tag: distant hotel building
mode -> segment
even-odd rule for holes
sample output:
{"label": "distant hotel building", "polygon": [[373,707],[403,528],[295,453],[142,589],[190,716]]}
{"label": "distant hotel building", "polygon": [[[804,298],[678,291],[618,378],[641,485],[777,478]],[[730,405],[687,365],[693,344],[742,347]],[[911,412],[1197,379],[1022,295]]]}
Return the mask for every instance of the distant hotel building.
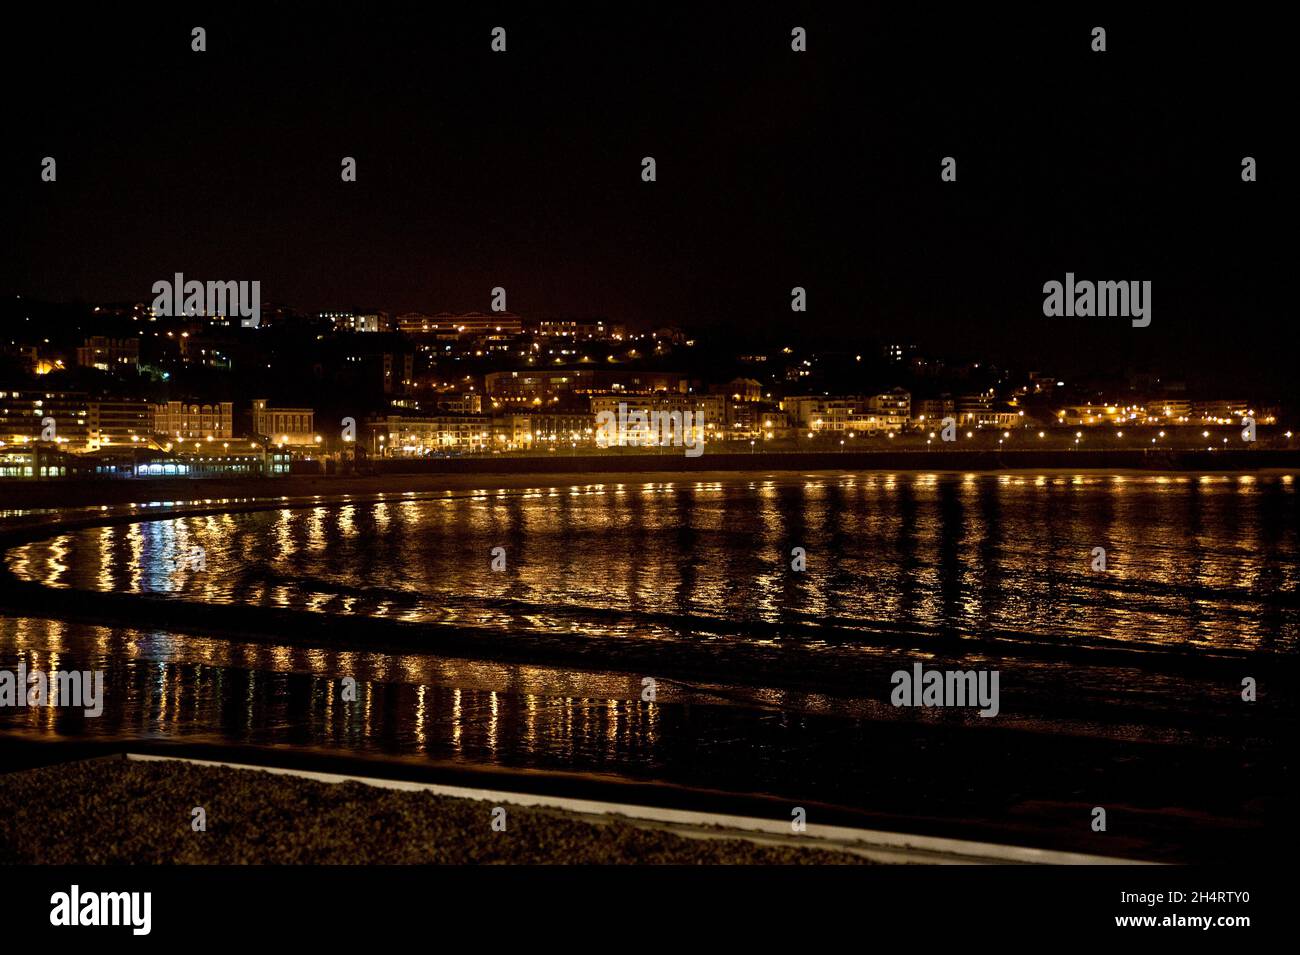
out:
{"label": "distant hotel building", "polygon": [[756,380],[747,378],[735,378],[724,385],[710,386],[710,392],[725,395],[737,402],[758,402],[762,400],[763,395],[761,383]]}
{"label": "distant hotel building", "polygon": [[42,442],[46,434],[53,434],[53,442],[69,451],[98,451],[105,448],[133,445],[147,446],[158,436],[171,440],[230,439],[233,435],[233,403],[227,402],[198,404],[179,401],[156,404],[134,399],[116,399],[88,400],[83,392],[0,392],[0,441],[9,446]]}
{"label": "distant hotel building", "polygon": [[118,370],[124,368],[138,369],[140,340],[136,338],[113,338],[102,336],[93,336],[84,340],[84,344],[77,349],[77,365],[85,367],[93,367],[103,371]]}
{"label": "distant hotel building", "polygon": [[490,447],[493,419],[487,415],[373,415],[366,419],[363,442],[370,454],[377,456],[400,456],[417,457],[435,453],[480,451]]}
{"label": "distant hotel building", "polygon": [[0,440],[7,445],[27,444],[41,441],[43,435],[52,433],[55,439],[50,443],[66,445],[70,448],[79,449],[86,446],[89,431],[90,403],[82,392],[0,391]]}
{"label": "distant hotel building", "polygon": [[647,417],[642,434],[633,432],[626,435],[629,444],[646,444],[651,431],[648,420],[649,413],[683,414],[690,411],[692,418],[693,426],[701,429],[705,438],[721,438],[726,432],[727,410],[727,398],[721,395],[705,395],[659,393],[647,395],[611,395],[591,396],[592,425],[602,413],[609,413],[616,421],[620,415],[620,405],[626,405],[628,412],[645,412]]}
{"label": "distant hotel building", "polygon": [[154,405],[154,432],[173,438],[183,440],[228,439],[233,437],[233,402],[195,404],[177,401]]}
{"label": "distant hotel building", "polygon": [[891,432],[901,431],[908,426],[911,412],[911,396],[905,389],[897,388],[891,391],[871,396],[794,396],[782,400],[781,407],[798,427],[809,432],[842,432],[871,434],[882,431]]}
{"label": "distant hotel building", "polygon": [[144,400],[88,400],[83,393],[58,392],[0,392],[0,442],[12,446],[39,442],[47,431],[45,422],[52,419],[54,443],[70,451],[97,451],[103,446],[148,443],[154,431],[154,414],[152,406]]}
{"label": "distant hotel building", "polygon": [[962,395],[957,401],[957,420],[959,425],[966,426],[1008,428],[1022,423],[1022,413],[988,394]]}
{"label": "distant hotel building", "polygon": [[900,386],[889,391],[872,396],[868,400],[868,408],[873,412],[891,419],[898,419],[903,423],[897,426],[902,427],[906,425],[911,415],[911,394]]}
{"label": "distant hotel building", "polygon": [[956,401],[950,396],[946,395],[936,398],[928,398],[917,401],[914,406],[916,424],[923,427],[931,425],[937,426],[945,417],[956,417]]}
{"label": "distant hotel building", "polygon": [[752,439],[789,438],[789,416],[778,407],[764,403],[743,401],[731,401],[728,406],[727,427],[727,437],[733,440]]}
{"label": "distant hotel building", "polygon": [[538,337],[551,337],[575,340],[600,340],[607,339],[622,340],[626,334],[623,324],[606,324],[603,320],[589,321],[563,320],[551,320],[547,319],[529,323],[527,330]]}
{"label": "distant hotel building", "polygon": [[539,413],[522,412],[503,415],[493,419],[493,448],[501,450],[516,450],[541,449],[551,447],[572,447],[593,443],[593,417],[587,414]]}
{"label": "distant hotel building", "polygon": [[271,408],[266,399],[254,399],[252,403],[252,428],[255,435],[266,437],[271,443],[292,446],[314,445],[318,443],[314,425],[314,408]]}
{"label": "distant hotel building", "polygon": [[1059,424],[1073,426],[1104,425],[1119,425],[1130,422],[1170,426],[1197,426],[1224,424],[1238,424],[1244,416],[1255,415],[1259,424],[1272,424],[1276,422],[1276,411],[1269,409],[1255,409],[1249,401],[1242,399],[1215,399],[1203,400],[1162,398],[1142,404],[1136,403],[1128,405],[1097,402],[1056,407],[1054,421]]}
{"label": "distant hotel building", "polygon": [[154,412],[147,400],[97,400],[90,403],[87,450],[96,451],[104,447],[148,444],[154,431]]}
{"label": "distant hotel building", "polygon": [[319,318],[330,321],[334,331],[347,331],[359,333],[381,333],[390,331],[390,323],[388,313],[380,311],[359,313],[351,311],[344,312],[322,312],[318,314]]}

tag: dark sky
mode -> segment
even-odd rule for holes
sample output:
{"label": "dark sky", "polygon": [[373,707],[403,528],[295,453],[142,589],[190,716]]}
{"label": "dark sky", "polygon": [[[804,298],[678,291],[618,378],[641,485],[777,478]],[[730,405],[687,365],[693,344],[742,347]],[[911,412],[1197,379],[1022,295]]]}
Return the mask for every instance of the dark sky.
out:
{"label": "dark sky", "polygon": [[[360,4],[178,12],[169,5],[26,14],[4,36],[6,224],[13,243],[0,272],[0,291],[56,300],[149,300],[151,283],[179,271],[198,279],[260,279],[264,299],[305,309],[336,305],[428,310],[488,308],[491,287],[505,286],[511,309],[526,315],[573,313],[763,337],[883,338],[1047,368],[1160,366],[1237,380],[1282,379],[1293,360],[1281,286],[1292,265],[1282,257],[1283,182],[1291,176],[1278,128],[1295,122],[1284,82],[1285,32],[1252,10],[1144,21],[1094,5],[1054,13],[947,13],[929,6],[914,20],[866,9],[807,11],[796,5],[555,5],[553,13],[485,3],[464,14],[436,5]],[[1069,271],[1082,278],[1153,281],[1153,325],[1137,330],[1121,319],[1045,319],[1041,286]],[[790,286],[808,287],[808,316],[789,312]],[[1240,182],[1241,156],[1258,158],[1260,182]],[[791,26],[808,28],[809,52],[790,52]],[[958,182],[939,182],[941,156],[957,158]],[[207,27],[208,52],[190,52],[190,27]],[[507,27],[508,53],[489,51],[492,26]],[[1108,27],[1108,52],[1090,52],[1092,26]],[[358,182],[340,182],[341,157],[357,157]],[[40,182],[40,159],[57,158],[58,183]],[[640,159],[655,156],[659,181],[641,182]]]}

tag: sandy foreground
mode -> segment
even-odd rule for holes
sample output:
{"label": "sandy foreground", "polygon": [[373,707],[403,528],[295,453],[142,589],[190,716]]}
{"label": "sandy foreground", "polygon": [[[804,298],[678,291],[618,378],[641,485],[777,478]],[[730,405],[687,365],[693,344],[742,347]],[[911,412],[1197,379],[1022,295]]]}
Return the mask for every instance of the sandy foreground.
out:
{"label": "sandy foreground", "polygon": [[[0,776],[0,862],[10,864],[863,864],[869,860],[848,853],[761,845],[741,839],[691,838],[615,820],[595,824],[555,810],[505,806],[505,831],[493,830],[493,805],[482,801],[378,788],[354,782],[330,783],[247,770],[172,762],[138,763],[107,759],[64,764]],[[195,831],[195,809],[205,811],[206,831]]]}

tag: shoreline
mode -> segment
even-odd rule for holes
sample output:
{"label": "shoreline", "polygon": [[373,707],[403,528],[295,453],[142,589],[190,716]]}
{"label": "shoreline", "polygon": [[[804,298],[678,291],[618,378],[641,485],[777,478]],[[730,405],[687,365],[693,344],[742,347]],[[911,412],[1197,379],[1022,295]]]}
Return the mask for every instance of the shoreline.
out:
{"label": "shoreline", "polygon": [[588,483],[601,480],[727,480],[749,475],[838,475],[860,473],[940,474],[957,473],[998,474],[1023,472],[1133,474],[1300,473],[1300,448],[1242,451],[1190,452],[1174,451],[917,451],[816,453],[708,454],[695,458],[666,454],[634,454],[474,457],[416,460],[384,460],[373,462],[372,471],[361,474],[293,474],[281,477],[250,477],[0,480],[0,498],[7,509],[50,508],[170,501],[208,501],[233,498],[275,499],[321,495],[400,493],[476,489],[490,483],[501,489],[536,485],[542,477],[561,483]]}

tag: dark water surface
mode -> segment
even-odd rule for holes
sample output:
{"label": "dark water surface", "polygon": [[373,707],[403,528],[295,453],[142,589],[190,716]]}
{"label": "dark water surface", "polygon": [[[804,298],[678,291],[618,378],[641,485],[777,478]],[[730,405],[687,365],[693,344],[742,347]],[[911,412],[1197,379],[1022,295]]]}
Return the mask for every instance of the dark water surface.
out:
{"label": "dark water surface", "polygon": [[[672,639],[710,624],[802,624],[1018,633],[1295,652],[1300,635],[1300,571],[1295,484],[1290,476],[978,475],[836,477],[709,483],[600,484],[471,494],[168,520],[75,532],[11,551],[8,564],[18,575],[52,586],[167,595],[206,602],[229,602],[501,628],[512,633],[568,629],[603,638]],[[793,547],[807,551],[807,572],[790,572]],[[491,550],[505,548],[506,572],[492,571]],[[1106,549],[1106,572],[1091,570],[1095,547]],[[203,549],[203,569],[191,566],[195,546]]]}
{"label": "dark water surface", "polygon": [[[1271,674],[1291,674],[1300,635],[1300,571],[1295,484],[1291,475],[821,475],[719,481],[607,482],[516,490],[440,493],[201,517],[172,517],[73,531],[10,550],[6,564],[16,576],[54,588],[137,594],[172,600],[288,609],[327,618],[344,634],[351,618],[389,618],[427,629],[428,651],[379,652],[358,641],[325,649],[175,632],[125,621],[101,626],[24,616],[0,619],[0,667],[103,668],[109,692],[103,717],[54,708],[0,710],[0,729],[25,736],[190,741],[302,747],[399,759],[570,771],[720,788],[909,814],[1003,817],[1029,806],[1123,804],[1154,814],[1163,806],[1216,814],[1227,824],[1266,826],[1270,806],[1290,793],[1290,769],[1277,734],[1295,731],[1294,699]],[[984,721],[972,711],[897,709],[889,705],[889,674],[915,661],[1001,670],[1002,714]],[[519,663],[519,653],[545,642],[580,648],[580,663]],[[451,628],[483,632],[483,654],[440,654],[439,635]],[[1242,676],[1261,680],[1260,702],[1240,701]],[[340,704],[338,680],[357,679],[358,704]],[[789,570],[794,546],[807,550],[807,572]],[[1106,548],[1106,572],[1091,570],[1094,547]],[[655,701],[641,698],[645,677],[658,681]],[[505,548],[506,570],[492,571],[494,547]]]}

